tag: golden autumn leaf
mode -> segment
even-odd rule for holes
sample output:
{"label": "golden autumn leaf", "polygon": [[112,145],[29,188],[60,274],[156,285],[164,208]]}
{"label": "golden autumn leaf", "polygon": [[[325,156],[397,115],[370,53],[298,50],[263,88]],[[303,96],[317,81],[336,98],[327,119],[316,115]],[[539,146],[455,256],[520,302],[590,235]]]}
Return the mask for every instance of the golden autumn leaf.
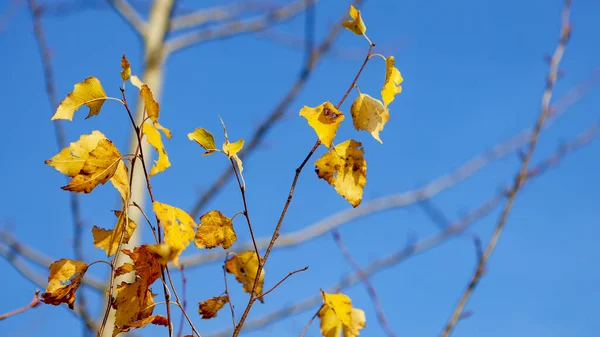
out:
{"label": "golden autumn leaf", "polygon": [[364,35],[367,29],[363,21],[361,16],[361,12],[352,5],[350,5],[349,15],[353,19],[343,22],[343,27],[358,35]]}
{"label": "golden autumn leaf", "polygon": [[181,253],[182,250],[173,247],[165,243],[149,245],[147,247],[148,251],[152,253],[159,264],[166,265],[171,261],[174,261],[175,266],[179,266],[178,261],[178,257]]}
{"label": "golden autumn leaf", "polygon": [[90,134],[85,134],[81,135],[78,141],[70,143],[69,147],[63,148],[60,152],[50,159],[45,161],[45,164],[53,167],[61,173],[73,178],[80,172],[89,156],[89,153],[97,147],[99,141],[103,139],[107,139],[105,135],[99,131],[95,130]]}
{"label": "golden autumn leaf", "polygon": [[126,263],[115,271],[115,276],[119,276],[131,272],[135,272],[135,280],[133,283],[123,282],[116,287],[116,296],[112,307],[116,310],[114,326],[113,337],[122,331],[126,331],[132,328],[138,328],[154,322],[154,319],[149,319],[153,313],[154,305],[154,295],[149,287],[160,277],[161,273],[160,266],[145,244],[136,248],[132,251],[123,249],[123,253],[132,259],[133,263]]}
{"label": "golden autumn leaf", "polygon": [[109,230],[100,228],[95,225],[92,229],[94,247],[104,250],[107,254],[107,256],[111,256],[115,254],[117,250],[122,237],[123,244],[127,244],[137,226],[135,222],[126,218],[124,212],[120,211],[113,211],[117,218],[117,223],[113,229]]}
{"label": "golden autumn leaf", "polygon": [[121,161],[121,155],[118,150],[110,140],[106,139],[101,139],[96,146],[90,153],[79,173],[70,181],[68,185],[61,187],[61,189],[80,193],[90,193],[94,188],[100,184],[105,184],[115,173]]}
{"label": "golden autumn leaf", "polygon": [[359,94],[351,106],[351,112],[353,120],[353,124],[356,130],[365,130],[371,133],[374,138],[381,143],[383,143],[379,135],[380,131],[382,131],[389,118],[389,112],[382,102],[366,94]]}
{"label": "golden autumn leaf", "polygon": [[345,337],[355,337],[359,335],[361,329],[365,327],[366,323],[366,318],[363,310],[353,308],[349,297],[343,294],[329,294],[321,291],[324,303],[318,313],[321,323],[321,334],[326,337],[339,337],[341,333]]}
{"label": "golden autumn leaf", "polygon": [[[242,284],[245,292],[251,294],[257,276],[259,261],[256,252],[252,250],[253,251],[247,251],[239,254],[235,254],[225,261],[225,267],[227,272],[235,275],[238,282]],[[257,285],[255,290],[257,295],[261,295],[263,287],[265,271],[263,268],[259,277]],[[262,302],[264,302],[262,297],[258,299]]]}
{"label": "golden autumn leaf", "polygon": [[99,80],[95,77],[92,76],[87,78],[83,81],[75,84],[73,91],[61,102],[51,120],[62,119],[72,120],[74,112],[84,105],[85,105],[90,109],[86,119],[98,114],[107,97],[103,89]]}
{"label": "golden autumn leaf", "polygon": [[333,186],[338,193],[351,203],[353,207],[357,207],[362,201],[363,190],[366,183],[366,177],[367,163],[364,157],[364,151],[361,143],[353,140],[348,140],[334,147],[334,149],[326,153],[315,162],[315,170],[319,178],[326,180],[329,184]]}
{"label": "golden autumn leaf", "polygon": [[384,85],[381,91],[382,99],[386,107],[392,102],[397,94],[401,93],[402,89],[401,83],[403,82],[403,78],[400,72],[395,66],[395,60],[394,56],[389,56],[391,57],[386,58],[386,75]]}
{"label": "golden autumn leaf", "polygon": [[133,329],[141,328],[149,324],[151,324],[163,326],[168,326],[168,318],[164,316],[160,315],[154,315],[145,318],[141,320],[136,321],[128,325],[125,325],[120,328],[120,332],[125,332],[130,330]]}
{"label": "golden autumn leaf", "polygon": [[[190,242],[194,239],[197,226],[193,219],[184,211],[182,209],[155,201],[153,204],[153,209],[156,215],[160,219],[160,224],[164,230],[164,242],[177,251],[181,252],[186,249]],[[179,254],[173,259],[176,264]]]}
{"label": "golden autumn leaf", "polygon": [[162,139],[159,131],[156,129],[155,124],[149,122],[145,122],[142,127],[142,131],[146,136],[149,143],[154,147],[158,154],[158,159],[154,160],[154,164],[149,174],[151,176],[152,176],[167,169],[171,165],[166,151],[162,142]]}
{"label": "golden autumn leaf", "polygon": [[225,249],[230,248],[237,239],[237,237],[233,227],[232,219],[227,217],[217,210],[213,210],[200,217],[200,223],[197,230],[195,238],[195,245],[200,248],[214,248],[220,245]]}
{"label": "golden autumn leaf", "polygon": [[[82,279],[88,268],[88,265],[82,261],[66,259],[61,259],[51,264],[49,268],[50,272],[48,279],[48,284],[46,288],[46,292],[40,295],[41,297],[39,300],[47,304],[58,305],[62,303],[67,303],[70,309],[74,309],[74,303],[76,299],[76,292],[82,281]],[[67,285],[67,281],[71,281]]]}
{"label": "golden autumn leaf", "polygon": [[225,141],[222,146],[223,151],[230,159],[234,159],[238,168],[238,171],[242,181],[243,186],[245,186],[245,182],[242,174],[243,170],[243,164],[241,158],[236,154],[243,148],[244,144],[244,140],[240,139],[233,143],[229,142],[228,136],[225,124],[221,118],[222,127],[223,126]]}
{"label": "golden autumn leaf", "polygon": [[130,194],[129,180],[128,171],[127,167],[123,161],[121,160],[118,165],[116,170],[113,176],[110,180],[114,187],[117,189],[121,196],[124,203],[125,203],[129,200]]}
{"label": "golden autumn leaf", "polygon": [[198,312],[202,317],[202,319],[208,319],[216,317],[217,313],[223,306],[229,302],[229,296],[220,296],[218,297],[213,297],[205,301],[199,303],[199,307]]}
{"label": "golden autumn leaf", "polygon": [[192,133],[188,133],[188,137],[189,139],[197,142],[202,148],[207,151],[202,155],[209,155],[213,153],[217,150],[215,141],[213,135],[207,130],[203,128],[196,128]]}
{"label": "golden autumn leaf", "polygon": [[159,111],[160,108],[158,103],[154,99],[152,92],[146,84],[142,84],[140,94],[144,103],[148,117],[154,122],[158,123]]}
{"label": "golden autumn leaf", "polygon": [[314,108],[304,106],[300,111],[300,116],[305,117],[307,120],[309,125],[313,128],[322,144],[329,148],[331,145],[336,134],[340,124],[345,118],[342,112],[338,111],[330,102],[326,102]]}
{"label": "golden autumn leaf", "polygon": [[121,63],[121,68],[124,69],[120,72],[121,78],[124,80],[122,81],[127,81],[131,76],[131,70],[130,63],[127,59],[123,53]]}

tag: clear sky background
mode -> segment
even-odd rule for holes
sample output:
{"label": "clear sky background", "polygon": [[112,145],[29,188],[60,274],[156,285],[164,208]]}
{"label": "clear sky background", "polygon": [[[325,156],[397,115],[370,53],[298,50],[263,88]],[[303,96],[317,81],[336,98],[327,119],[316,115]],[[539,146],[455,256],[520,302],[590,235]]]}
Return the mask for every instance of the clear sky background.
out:
{"label": "clear sky background", "polygon": [[[340,109],[348,115],[336,139],[354,138],[363,142],[369,166],[363,202],[413,189],[458,167],[464,161],[532,125],[538,113],[548,67],[543,58],[553,52],[560,33],[561,0],[453,1],[378,1],[367,1],[361,8],[370,38],[377,43],[376,52],[394,56],[404,78],[403,91],[390,106],[391,118],[381,134],[381,145],[367,133],[353,131],[349,112],[354,92]],[[458,324],[454,335],[464,337],[495,336],[596,336],[600,329],[599,204],[600,141],[594,141],[581,151],[575,152],[520,193],[483,280],[466,308],[472,315]],[[222,156],[200,157],[201,149],[185,135],[196,127],[206,127],[222,140],[218,114],[226,121],[230,138],[248,137],[293,84],[303,61],[302,45],[286,46],[261,36],[247,35],[195,46],[170,57],[166,66],[166,83],[161,101],[161,123],[172,130],[174,138],[165,144],[173,166],[151,180],[158,200],[188,210],[228,164]],[[2,99],[2,164],[0,168],[0,226],[9,227],[18,239],[56,260],[73,257],[73,232],[64,177],[43,162],[58,152],[30,15],[23,0],[0,34],[0,91]],[[258,151],[244,162],[250,210],[257,237],[271,236],[296,168],[315,141],[315,134],[297,113],[304,105],[315,106],[327,100],[337,102],[350,84],[369,46],[363,39],[345,30],[336,41],[333,52],[324,58],[282,120],[268,134]],[[392,328],[398,336],[438,336],[472,274],[477,259],[471,235],[475,233],[486,245],[499,214],[500,207],[468,228],[467,233],[380,272],[371,278]],[[121,53],[127,54],[135,73],[140,73],[141,51],[137,37],[118,15],[100,1],[94,8],[65,15],[49,15],[43,22],[51,49],[59,100],[72,90],[74,84],[92,75],[98,77],[109,95],[119,96]],[[328,233],[310,242],[273,253],[266,267],[266,289],[292,270],[309,265],[309,270],[293,276],[251,311],[250,320],[330,288],[351,270]],[[342,238],[362,267],[440,230],[419,205],[367,215],[340,227]],[[564,76],[558,81],[554,97],[560,97],[600,67],[600,1],[574,0],[572,11],[573,34],[561,66]],[[512,153],[455,187],[437,195],[430,202],[452,220],[484,202],[511,180],[519,165],[518,155]],[[312,171],[313,158],[302,175],[281,233],[292,233],[351,206]],[[65,307],[42,306],[0,323],[0,336],[81,336],[82,325]],[[542,135],[534,163],[547,156],[598,120],[600,92],[595,86]],[[196,303],[224,291],[220,263],[187,269],[189,311],[203,336],[231,326],[230,314],[225,307],[213,321],[199,320]],[[85,109],[76,113],[73,123],[64,123],[68,141],[75,141],[81,134],[100,129],[125,152],[131,126],[120,104],[108,101],[99,116],[85,120]],[[109,183],[80,198],[85,224],[83,240],[87,262],[103,258],[103,252],[92,247],[92,226],[113,227],[118,195]],[[1,313],[26,305],[38,287],[16,272],[7,261],[0,259]],[[359,284],[343,290],[368,317],[361,336],[385,336],[364,286]],[[298,336],[315,310],[316,306],[246,336]],[[319,42],[347,8],[347,1],[321,1],[316,8],[316,38]],[[237,185],[231,180],[205,210],[218,209],[229,216],[243,209]],[[358,83],[362,92],[377,96],[384,79],[384,63],[378,58],[369,63]],[[302,38],[305,17],[301,16],[274,28],[276,32]],[[248,298],[232,276],[229,284],[239,318]],[[178,11],[217,4],[219,1],[180,1]],[[98,316],[102,310],[100,294],[87,290],[92,312]],[[250,239],[242,216],[234,221],[240,243]],[[164,328],[151,327],[138,331],[139,336],[165,336]],[[106,267],[96,264],[89,273],[97,278],[106,277]],[[317,321],[306,336],[319,336]],[[203,253],[192,246],[184,255]],[[0,0],[0,11],[8,7],[9,0]],[[144,231],[144,242],[151,243],[150,232]],[[152,289],[163,299],[158,282]],[[138,94],[129,85],[131,102]],[[34,269],[46,278],[47,270]]]}

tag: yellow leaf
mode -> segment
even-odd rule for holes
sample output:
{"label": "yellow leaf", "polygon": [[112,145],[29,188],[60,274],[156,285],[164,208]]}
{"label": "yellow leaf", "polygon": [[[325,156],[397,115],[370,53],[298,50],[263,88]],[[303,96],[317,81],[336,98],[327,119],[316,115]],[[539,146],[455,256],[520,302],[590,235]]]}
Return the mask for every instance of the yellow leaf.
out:
{"label": "yellow leaf", "polygon": [[300,115],[306,118],[309,124],[315,131],[322,144],[329,148],[332,143],[340,124],[345,118],[342,112],[338,111],[330,102],[326,102],[314,108],[304,106],[300,111]]}
{"label": "yellow leaf", "polygon": [[160,315],[154,315],[145,318],[141,320],[139,320],[128,325],[125,325],[121,327],[120,332],[126,332],[132,329],[136,329],[141,328],[149,324],[151,324],[163,326],[168,326],[168,318],[164,316]]}
{"label": "yellow leaf", "polygon": [[236,154],[243,148],[244,142],[243,138],[233,143],[230,143],[228,137],[228,136],[224,121],[221,118],[221,122],[224,130],[225,141],[222,146],[223,152],[231,159],[232,157],[235,161],[238,168],[238,171],[242,181],[243,186],[245,187],[245,182],[242,174],[243,170],[243,164],[241,158]]}
{"label": "yellow leaf", "polygon": [[381,91],[382,98],[385,106],[387,107],[394,99],[396,94],[401,93],[402,89],[401,83],[403,82],[403,78],[400,72],[395,66],[395,59],[392,55],[386,59],[386,75],[384,85]]}
{"label": "yellow leaf", "polygon": [[50,159],[45,161],[45,164],[53,167],[60,172],[72,178],[76,176],[80,172],[89,156],[89,153],[97,147],[99,141],[107,137],[99,131],[94,130],[91,134],[88,134],[81,135],[78,141],[70,143],[69,147],[63,149],[56,155]]}
{"label": "yellow leaf", "polygon": [[352,307],[351,301],[349,297],[343,294],[329,294],[321,291],[324,303],[318,313],[321,322],[320,326],[322,335],[328,337],[339,337],[341,332],[344,337],[355,337],[359,335],[360,329],[364,328],[366,324],[366,320],[364,311]]}
{"label": "yellow leaf", "polygon": [[110,140],[106,139],[101,139],[95,148],[90,153],[79,173],[70,181],[68,185],[61,187],[64,190],[81,193],[79,192],[90,193],[98,184],[105,184],[115,173],[121,161],[121,156],[118,150]]}
{"label": "yellow leaf", "polygon": [[159,264],[156,260],[153,253],[148,249],[149,245],[143,245],[141,246],[135,247],[133,251],[125,249],[121,251],[132,260],[132,263],[125,263],[115,271],[115,276],[120,276],[130,272],[135,271],[137,277],[144,280],[150,285],[161,276],[161,269]]}
{"label": "yellow leaf", "polygon": [[382,131],[389,118],[389,112],[382,102],[366,94],[360,94],[353,103],[351,107],[351,112],[353,120],[353,124],[356,130],[365,130],[371,133],[374,138],[381,143],[383,143],[379,135],[380,131]]}
{"label": "yellow leaf", "polygon": [[[76,292],[88,267],[88,265],[81,261],[65,259],[61,259],[51,264],[49,268],[50,272],[48,279],[48,284],[45,293],[41,294],[40,300],[46,304],[59,305],[62,303],[67,303],[70,309],[74,309],[74,303],[76,299]],[[68,284],[65,283],[70,280]]]}
{"label": "yellow leaf", "polygon": [[98,114],[107,97],[103,89],[99,80],[95,77],[92,76],[87,78],[83,81],[75,84],[74,89],[60,104],[57,110],[50,120],[65,119],[72,121],[74,112],[84,105],[85,105],[90,109],[86,119]]}
{"label": "yellow leaf", "polygon": [[237,237],[233,227],[232,219],[227,217],[217,210],[213,210],[200,217],[200,224],[196,233],[195,240],[196,246],[200,248],[214,248],[220,245],[225,249],[230,248],[237,239]]}
{"label": "yellow leaf", "polygon": [[358,35],[364,35],[366,32],[366,27],[362,19],[360,11],[356,9],[353,5],[350,5],[349,15],[353,19],[343,22],[343,26],[347,29],[354,33]]}
{"label": "yellow leaf", "polygon": [[[179,208],[175,207],[155,201],[153,204],[153,209],[156,215],[160,219],[160,224],[164,230],[165,243],[180,253],[184,250],[194,238],[197,225],[191,217],[184,211]],[[176,264],[179,254],[173,259]]]}
{"label": "yellow leaf", "polygon": [[199,307],[198,312],[202,317],[202,319],[208,319],[216,317],[217,313],[225,304],[229,302],[229,296],[220,296],[218,297],[213,297],[205,301],[199,303]]}
{"label": "yellow leaf", "polygon": [[326,153],[315,162],[315,170],[319,178],[324,179],[335,188],[335,190],[356,208],[362,201],[363,190],[366,183],[366,175],[367,165],[361,143],[353,140],[348,140],[338,145],[332,150]]}
{"label": "yellow leaf", "polygon": [[121,63],[121,68],[124,69],[120,72],[121,78],[124,80],[122,81],[127,81],[131,76],[131,70],[129,61],[127,59],[123,53]]}
{"label": "yellow leaf", "polygon": [[154,164],[149,174],[151,176],[152,176],[167,169],[171,165],[166,151],[162,142],[160,132],[156,129],[155,124],[148,122],[144,122],[142,129],[143,133],[147,136],[148,141],[155,149],[158,154],[158,159],[154,161]]}
{"label": "yellow leaf", "polygon": [[[257,276],[259,261],[255,251],[247,251],[239,254],[235,254],[225,261],[226,272],[236,275],[236,280],[242,284],[245,292],[251,294]],[[255,290],[257,295],[261,295],[263,287],[265,271],[263,268],[259,277],[257,285]],[[262,297],[258,300],[264,302]]]}
{"label": "yellow leaf", "polygon": [[129,199],[130,195],[129,180],[128,171],[127,167],[123,161],[121,160],[118,165],[114,175],[110,180],[114,187],[117,189],[121,196],[124,203],[126,203]]}
{"label": "yellow leaf", "polygon": [[148,116],[152,121],[156,123],[158,122],[159,112],[160,108],[158,103],[154,100],[152,92],[146,84],[143,84],[141,88],[140,94],[143,100]]}
{"label": "yellow leaf", "polygon": [[148,244],[147,248],[154,256],[157,262],[162,265],[167,265],[170,261],[174,262],[175,266],[179,266],[178,262],[178,258],[182,250],[173,247],[165,243],[149,245]]}
{"label": "yellow leaf", "polygon": [[114,229],[110,230],[103,229],[96,226],[92,227],[92,231],[94,242],[94,247],[103,249],[107,254],[107,256],[111,256],[116,253],[122,236],[122,239],[123,244],[127,244],[133,233],[137,225],[130,219],[126,220],[125,214],[121,211],[113,211],[117,218],[118,219]]}
{"label": "yellow leaf", "polygon": [[201,147],[207,151],[202,155],[209,155],[213,153],[217,150],[215,141],[213,135],[207,130],[203,128],[196,128],[193,132],[188,134],[188,138],[197,142]]}
{"label": "yellow leaf", "polygon": [[140,90],[143,88],[141,87],[145,84],[135,75],[132,75],[130,78],[130,82],[136,87]]}

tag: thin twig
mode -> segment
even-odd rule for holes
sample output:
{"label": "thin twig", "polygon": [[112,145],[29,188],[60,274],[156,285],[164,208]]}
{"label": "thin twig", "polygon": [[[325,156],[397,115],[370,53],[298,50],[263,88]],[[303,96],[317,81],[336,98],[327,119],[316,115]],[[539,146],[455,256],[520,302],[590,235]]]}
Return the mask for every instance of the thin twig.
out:
{"label": "thin twig", "polygon": [[365,273],[355,261],[344,243],[338,230],[334,230],[332,233],[335,242],[345,259],[362,281],[375,308],[377,318],[382,328],[389,337],[395,337],[396,335],[389,324],[380,301],[377,295],[375,288]]}
{"label": "thin twig", "polygon": [[318,315],[322,307],[322,305],[315,313],[308,322],[307,324],[300,335],[300,337],[304,337],[312,323]]}
{"label": "thin twig", "polygon": [[225,267],[223,264],[222,268],[224,277],[225,293],[228,299],[228,301],[231,313],[232,323],[232,328],[235,329],[236,323],[234,307],[229,293],[228,287],[227,276],[227,272]]}
{"label": "thin twig", "polygon": [[534,130],[529,141],[528,149],[522,161],[519,171],[515,177],[513,186],[508,193],[508,199],[495,227],[494,232],[480,260],[468,286],[461,297],[441,335],[443,337],[449,336],[460,317],[468,300],[478,284],[482,276],[486,262],[493,252],[507,220],[517,194],[528,177],[529,173],[528,169],[529,163],[535,151],[539,135],[550,110],[549,105],[557,77],[558,68],[571,32],[571,27],[569,22],[570,12],[571,0],[565,0],[562,15],[562,22],[559,42],[550,61],[550,68],[541,102],[541,111],[535,125]]}
{"label": "thin twig", "polygon": [[0,314],[0,321],[24,312],[39,305],[41,302],[34,296],[30,303],[23,307],[4,314]]}
{"label": "thin twig", "polygon": [[[288,5],[270,12],[270,13],[257,18],[247,19],[224,24],[215,28],[201,29],[184,34],[167,41],[164,52],[168,55],[176,51],[179,51],[193,45],[211,40],[222,39],[243,34],[259,31],[276,24],[289,20],[293,18],[304,10],[306,5],[306,0],[296,0]],[[315,3],[319,0],[310,0]]]}
{"label": "thin twig", "polygon": [[243,214],[246,219],[249,230],[256,255],[258,259],[260,259],[260,255],[257,247],[254,233],[249,214],[248,210],[246,194],[246,187],[240,178],[240,173],[238,173],[237,165],[233,157],[230,160],[240,191],[242,198],[244,210],[243,209]]}
{"label": "thin twig", "polygon": [[274,290],[278,287],[286,280],[291,276],[297,273],[305,271],[310,267],[306,266],[305,267],[293,271],[289,273],[272,287],[272,288],[258,296],[257,295],[257,299],[261,299],[268,294]]}
{"label": "thin twig", "polygon": [[[187,284],[187,280],[184,273],[184,266],[180,266],[179,270],[180,270],[182,281],[182,289],[183,305],[183,309],[184,313],[186,311],[187,303],[187,293],[186,289]],[[182,313],[179,325],[180,326],[179,330],[177,334],[177,337],[181,337],[182,336],[183,326],[185,316],[182,311]]]}

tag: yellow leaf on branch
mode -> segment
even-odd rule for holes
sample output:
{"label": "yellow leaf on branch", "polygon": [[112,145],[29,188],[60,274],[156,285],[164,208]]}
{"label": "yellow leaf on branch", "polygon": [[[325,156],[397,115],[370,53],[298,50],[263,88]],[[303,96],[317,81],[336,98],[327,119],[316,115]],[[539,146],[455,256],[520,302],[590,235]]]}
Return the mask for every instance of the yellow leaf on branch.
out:
{"label": "yellow leaf on branch", "polygon": [[103,139],[107,139],[105,135],[99,131],[95,130],[90,134],[81,135],[78,141],[70,143],[69,147],[64,148],[56,155],[50,159],[45,161],[45,164],[53,167],[61,173],[73,178],[80,172],[89,156],[89,153],[97,147],[99,141]]}
{"label": "yellow leaf on branch", "polygon": [[353,124],[356,130],[367,130],[375,139],[381,143],[383,143],[379,135],[380,131],[382,131],[389,118],[389,112],[382,102],[366,94],[360,94],[353,103],[351,107],[351,112],[353,120]]}
{"label": "yellow leaf on branch", "polygon": [[237,239],[237,237],[233,227],[232,219],[227,217],[217,210],[213,210],[200,217],[200,223],[197,230],[195,238],[195,245],[200,248],[214,248],[220,245],[225,249],[230,248]]}
{"label": "yellow leaf on branch", "polygon": [[120,72],[121,78],[124,80],[122,81],[127,81],[131,76],[131,70],[130,63],[127,59],[123,53],[121,63],[121,68],[124,69]]}
{"label": "yellow leaf on branch", "polygon": [[182,250],[173,247],[165,243],[160,244],[148,245],[147,248],[154,256],[157,262],[162,265],[166,265],[173,260],[175,266],[179,266],[178,261],[178,257],[181,253]]}
{"label": "yellow leaf on branch", "polygon": [[74,112],[84,105],[85,105],[90,109],[86,119],[98,114],[107,97],[103,89],[99,80],[95,77],[92,76],[87,78],[83,81],[75,84],[73,91],[61,102],[51,120],[62,119],[72,120]]}
{"label": "yellow leaf on branch", "polygon": [[130,196],[130,192],[128,171],[127,167],[123,161],[121,160],[118,165],[114,175],[110,180],[114,187],[117,189],[121,196],[124,203],[128,202]]}
{"label": "yellow leaf on branch", "polygon": [[343,21],[343,27],[358,35],[364,35],[367,29],[362,19],[360,10],[358,10],[352,5],[350,5],[349,15],[353,20]]}
{"label": "yellow leaf on branch", "polygon": [[131,219],[126,219],[125,214],[121,211],[113,211],[117,218],[118,219],[114,229],[110,230],[103,229],[95,226],[92,229],[94,243],[94,247],[104,250],[107,254],[107,256],[115,255],[122,237],[123,244],[127,244],[137,226]]}
{"label": "yellow leaf on branch", "polygon": [[[235,254],[225,261],[225,267],[227,272],[235,275],[238,282],[242,284],[245,292],[251,294],[256,278],[258,270],[259,262],[256,252],[252,250],[253,251],[247,251],[239,254]],[[265,271],[263,268],[259,277],[255,292],[257,295],[261,295],[263,287]],[[259,300],[264,303],[262,296]]]}
{"label": "yellow leaf on branch", "polygon": [[322,144],[329,148],[331,145],[336,134],[340,124],[345,118],[342,112],[338,111],[330,102],[326,102],[314,108],[304,106],[300,111],[300,116],[305,117],[307,120],[309,125],[313,128]]}
{"label": "yellow leaf on branch", "polygon": [[345,337],[355,337],[359,335],[361,329],[365,327],[366,323],[366,318],[363,310],[353,308],[349,297],[343,294],[329,294],[321,291],[323,299],[323,305],[317,314],[321,321],[320,327],[321,333],[324,337],[339,337],[341,333]]}
{"label": "yellow leaf on branch", "polygon": [[202,155],[209,155],[213,153],[217,150],[215,141],[213,135],[207,130],[203,128],[196,128],[192,133],[188,133],[188,137],[189,139],[197,142],[202,148],[207,151]]}
{"label": "yellow leaf on branch", "polygon": [[154,160],[154,164],[149,174],[151,176],[152,176],[165,170],[171,165],[166,151],[163,144],[161,134],[156,128],[154,123],[146,122],[142,126],[142,131],[146,136],[148,141],[155,149],[158,155],[158,159]]}
{"label": "yellow leaf on branch", "polygon": [[400,72],[395,66],[395,60],[394,56],[389,56],[391,57],[386,58],[386,75],[384,85],[382,88],[381,93],[384,105],[387,107],[394,99],[397,94],[401,93],[402,89],[401,83],[403,82],[403,78]]}
{"label": "yellow leaf on branch", "polygon": [[363,190],[366,183],[366,177],[367,163],[364,157],[364,151],[361,143],[353,140],[348,140],[334,147],[334,149],[326,153],[315,162],[315,169],[318,177],[325,180],[334,187],[336,191],[356,208],[362,201]]}
{"label": "yellow leaf on branch", "polygon": [[82,281],[82,279],[88,268],[88,265],[82,261],[66,259],[61,259],[51,264],[49,268],[50,272],[48,279],[48,284],[45,293],[41,294],[40,300],[46,304],[59,305],[62,303],[68,304],[69,308],[73,310],[76,297],[76,292]]}
{"label": "yellow leaf on branch", "polygon": [[223,306],[229,302],[229,296],[220,296],[218,297],[213,297],[205,301],[199,303],[199,307],[198,312],[202,317],[202,319],[208,319],[216,317],[217,313]]}
{"label": "yellow leaf on branch", "polygon": [[159,112],[160,108],[158,103],[154,100],[152,92],[146,84],[143,84],[140,91],[140,94],[143,100],[147,115],[154,122],[158,122]]}
{"label": "yellow leaf on branch", "polygon": [[153,204],[153,209],[156,215],[160,219],[160,224],[164,230],[164,240],[166,244],[170,246],[175,250],[179,251],[178,255],[172,260],[177,264],[179,254],[184,250],[194,238],[197,226],[193,219],[184,211],[182,209],[155,201]]}
{"label": "yellow leaf on branch", "polygon": [[245,182],[242,174],[243,170],[243,164],[241,158],[236,154],[243,148],[244,144],[244,140],[240,139],[233,143],[229,142],[228,136],[225,124],[221,118],[221,121],[224,131],[225,142],[223,143],[222,148],[223,153],[228,156],[229,159],[234,159],[238,168],[238,171],[242,181],[243,186],[245,186]]}

